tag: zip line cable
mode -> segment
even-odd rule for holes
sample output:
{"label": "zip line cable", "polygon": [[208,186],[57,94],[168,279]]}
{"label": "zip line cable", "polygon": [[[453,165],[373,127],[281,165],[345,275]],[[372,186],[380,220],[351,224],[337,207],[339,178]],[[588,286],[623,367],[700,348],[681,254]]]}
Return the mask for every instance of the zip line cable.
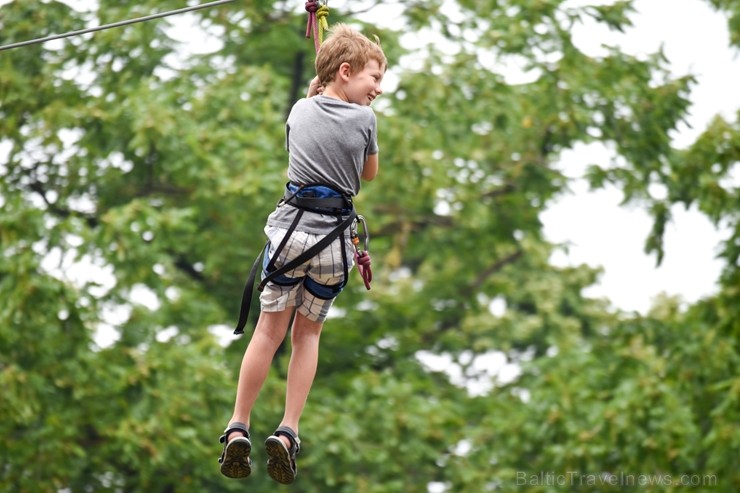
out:
{"label": "zip line cable", "polygon": [[236,0],[218,0],[207,3],[160,13],[138,18],[103,25],[81,30],[73,31],[61,34],[14,43],[0,46],[0,51],[8,50],[25,46],[44,43],[54,40],[100,31],[108,29],[130,25],[136,23],[162,18],[168,16],[184,13],[230,3]]}

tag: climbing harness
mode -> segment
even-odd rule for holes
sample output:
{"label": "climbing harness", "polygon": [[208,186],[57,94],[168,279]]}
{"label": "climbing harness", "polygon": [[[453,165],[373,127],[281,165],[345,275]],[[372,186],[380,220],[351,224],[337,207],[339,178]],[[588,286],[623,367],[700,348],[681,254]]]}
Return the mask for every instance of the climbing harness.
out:
{"label": "climbing harness", "polygon": [[328,28],[328,22],[327,18],[329,13],[328,2],[327,0],[320,2],[317,0],[307,0],[305,4],[305,9],[308,13],[308,18],[305,37],[310,39],[313,33],[315,49],[317,53],[323,40],[324,33]]}
{"label": "climbing harness", "polygon": [[80,30],[24,41],[0,46],[0,51],[9,50],[15,48],[44,43],[55,40],[104,30],[119,27],[130,25],[136,23],[162,18],[168,16],[184,13],[225,4],[234,2],[236,0],[219,0],[211,2],[174,10],[137,18],[108,24]]}
{"label": "climbing harness", "polygon": [[[362,273],[367,290],[372,276],[366,277],[370,267],[370,256],[365,250],[358,250],[356,246],[359,242],[357,231],[357,220],[362,224],[365,236],[365,248],[367,248],[368,237],[366,220],[355,211],[351,196],[325,184],[314,184],[300,185],[288,183],[283,197],[278,203],[278,207],[289,205],[298,209],[296,216],[270,258],[268,258],[270,244],[269,240],[254,262],[247,279],[243,293],[239,319],[234,334],[243,334],[249,315],[258,267],[262,265],[262,279],[256,289],[261,292],[269,282],[284,286],[288,286],[304,282],[306,288],[318,297],[329,299],[339,294],[348,281],[349,263],[344,240],[342,244],[342,254],[344,269],[344,276],[340,285],[326,286],[309,283],[310,278],[292,278],[284,275],[298,267],[318,254],[338,238],[343,237],[346,231],[350,229],[350,238],[355,246],[355,258],[359,269],[362,264]],[[275,268],[275,264],[305,212],[310,212],[334,216],[337,223],[333,230],[315,244],[279,268]]]}

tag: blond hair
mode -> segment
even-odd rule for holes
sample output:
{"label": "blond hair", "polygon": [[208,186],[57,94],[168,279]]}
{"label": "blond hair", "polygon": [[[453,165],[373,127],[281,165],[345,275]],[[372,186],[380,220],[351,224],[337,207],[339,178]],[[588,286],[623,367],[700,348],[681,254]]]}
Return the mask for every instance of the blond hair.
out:
{"label": "blond hair", "polygon": [[316,58],[315,65],[317,75],[322,85],[326,85],[333,81],[342,63],[349,63],[351,70],[355,72],[363,70],[368,61],[373,60],[377,61],[381,69],[385,70],[387,61],[378,39],[374,42],[352,28],[344,24],[338,23],[331,28],[329,37],[322,43]]}

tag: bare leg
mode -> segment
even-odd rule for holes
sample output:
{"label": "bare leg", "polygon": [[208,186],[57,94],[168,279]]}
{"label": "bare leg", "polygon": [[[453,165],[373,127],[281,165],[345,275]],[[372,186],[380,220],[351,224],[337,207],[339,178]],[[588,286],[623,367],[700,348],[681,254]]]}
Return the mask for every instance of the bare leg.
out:
{"label": "bare leg", "polygon": [[[236,421],[245,423],[249,428],[251,411],[267,376],[275,353],[285,337],[293,308],[290,308],[280,312],[261,312],[254,332],[243,357],[238,381],[234,412],[230,422]],[[233,432],[227,439],[241,435],[241,432]]]}
{"label": "bare leg", "polygon": [[[316,374],[319,352],[319,341],[323,323],[310,320],[303,315],[297,312],[293,324],[291,337],[292,341],[292,351],[288,370],[285,413],[281,425],[291,427],[297,434],[299,430],[299,421]],[[291,445],[287,437],[280,436],[287,446]]]}

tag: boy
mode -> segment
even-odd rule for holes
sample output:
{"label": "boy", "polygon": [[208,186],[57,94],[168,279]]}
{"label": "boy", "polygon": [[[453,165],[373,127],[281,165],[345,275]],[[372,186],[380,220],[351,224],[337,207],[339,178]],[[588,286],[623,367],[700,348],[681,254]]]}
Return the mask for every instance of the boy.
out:
{"label": "boy", "polygon": [[297,471],[295,459],[300,449],[299,420],[316,373],[320,333],[329,308],[346,283],[348,271],[352,266],[352,244],[346,231],[356,216],[351,199],[360,191],[360,180],[373,180],[379,170],[376,119],[369,105],[382,93],[381,84],[388,63],[379,45],[345,25],[336,24],[318,52],[315,64],[317,75],[311,82],[305,99],[299,100],[292,109],[286,124],[286,147],[289,153],[288,184],[283,199],[269,216],[265,230],[269,240],[265,253],[260,299],[261,313],[241,365],[234,412],[221,440],[225,448],[220,459],[222,475],[234,478],[246,478],[251,472],[249,424],[251,411],[269,370],[273,356],[286,335],[289,322],[295,310],[291,336],[292,350],[288,371],[285,411],[281,424],[265,443],[269,475],[280,483],[289,484],[294,481]]}

